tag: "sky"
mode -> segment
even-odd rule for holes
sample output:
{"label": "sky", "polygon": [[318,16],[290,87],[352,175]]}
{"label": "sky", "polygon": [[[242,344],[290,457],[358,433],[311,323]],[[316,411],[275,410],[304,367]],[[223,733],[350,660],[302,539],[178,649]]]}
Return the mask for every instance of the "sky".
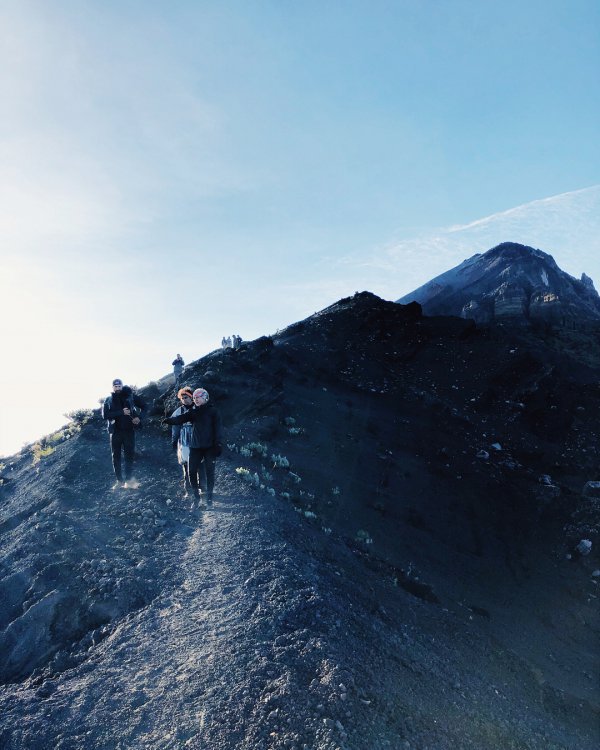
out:
{"label": "sky", "polygon": [[0,366],[0,456],[63,425],[66,411],[95,407],[115,376],[139,386],[165,375],[178,351],[189,362],[217,348],[223,335],[238,333],[246,340],[274,332],[356,291],[366,289],[395,300],[473,254],[510,239],[550,252],[565,271],[600,281],[600,160],[598,76],[600,69],[600,4],[595,0],[364,0],[237,0],[118,0],[0,0],[0,332],[4,357]]}

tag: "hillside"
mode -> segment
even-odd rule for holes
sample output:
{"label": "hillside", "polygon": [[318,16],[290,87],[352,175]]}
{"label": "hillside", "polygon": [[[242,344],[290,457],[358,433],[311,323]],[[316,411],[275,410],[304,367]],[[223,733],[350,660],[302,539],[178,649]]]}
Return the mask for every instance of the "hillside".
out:
{"label": "hillside", "polygon": [[[139,490],[111,493],[110,455],[103,425],[97,415],[34,466],[29,451],[14,457],[2,470],[0,598],[0,746],[4,748],[167,748],[343,750],[492,748],[581,750],[598,747],[598,503],[586,482],[597,479],[600,351],[595,330],[535,334],[525,329],[478,329],[470,320],[422,317],[419,305],[397,305],[362,292],[276,334],[201,358],[186,370],[185,382],[206,387],[225,418],[227,448],[218,465],[216,506],[199,517],[190,515],[179,489],[179,471],[160,418],[175,407],[175,389],[158,382],[140,390],[155,412],[139,437]],[[592,541],[592,553],[581,557],[575,548],[583,538]]]}

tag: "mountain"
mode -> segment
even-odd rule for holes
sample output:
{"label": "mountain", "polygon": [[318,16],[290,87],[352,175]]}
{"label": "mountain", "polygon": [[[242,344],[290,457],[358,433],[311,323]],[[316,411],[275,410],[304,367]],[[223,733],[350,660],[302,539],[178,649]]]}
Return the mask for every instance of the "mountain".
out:
{"label": "mountain", "polygon": [[160,419],[176,406],[176,389],[169,377],[139,390],[154,412],[138,436],[138,490],[113,492],[108,439],[98,412],[77,415],[76,424],[5,461],[0,482],[0,747],[7,749],[207,748],[225,750],[397,748],[555,750],[591,750],[599,744],[598,631],[599,530],[598,433],[600,346],[594,329],[481,328],[457,317],[423,317],[419,304],[400,305],[360,292],[276,334],[201,358],[185,370],[185,382],[206,388],[223,416],[227,445],[218,466],[215,506],[198,518],[181,495],[179,467]]}
{"label": "mountain", "polygon": [[583,274],[579,281],[560,269],[551,256],[539,250],[519,244],[505,242],[482,254],[476,254],[459,265],[433,279],[423,286],[400,299],[400,304],[415,301],[421,304],[425,315],[453,315],[474,320],[483,325],[502,322],[525,324],[544,324],[579,327],[600,320],[600,299],[590,278]]}

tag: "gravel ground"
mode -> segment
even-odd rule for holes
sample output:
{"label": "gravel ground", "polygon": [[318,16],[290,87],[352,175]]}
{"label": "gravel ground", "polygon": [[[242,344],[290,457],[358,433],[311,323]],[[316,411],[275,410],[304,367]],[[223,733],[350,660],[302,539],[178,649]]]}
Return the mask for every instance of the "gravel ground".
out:
{"label": "gravel ground", "polygon": [[[10,498],[12,506],[22,504],[20,517],[5,520],[4,536],[12,553],[31,571],[37,561],[54,602],[51,618],[30,618],[22,633],[34,640],[29,659],[0,691],[1,746],[8,750],[166,748],[341,750],[412,748],[423,750],[466,748],[593,748],[595,743],[589,708],[570,706],[567,698],[548,690],[518,658],[499,647],[481,622],[410,594],[365,563],[364,555],[296,513],[290,505],[242,485],[229,461],[221,461],[215,506],[193,516],[177,493],[176,468],[161,464],[159,438],[146,437],[138,491],[99,494],[91,505],[78,504],[85,487],[55,498],[43,508],[35,490],[42,484],[47,500],[51,486],[81,459],[81,446],[69,445],[44,471]],[[79,640],[67,630],[69,621],[83,623],[90,606],[111,614],[106,623],[87,631]],[[41,567],[38,560],[52,540],[62,549],[62,559]],[[42,534],[42,545],[32,551],[30,536]],[[40,576],[29,573],[29,587],[41,586]],[[97,518],[104,518],[105,529],[98,531]],[[106,460],[98,459],[98,473],[106,467]]]}
{"label": "gravel ground", "polygon": [[[190,383],[206,384],[224,417],[227,447],[218,467],[216,504],[195,516],[181,494],[179,468],[157,417],[174,409],[175,393],[166,380],[141,390],[155,412],[138,437],[137,490],[113,491],[108,441],[98,416],[35,463],[26,449],[0,469],[0,750],[92,750],[186,748],[213,750],[593,750],[600,746],[598,663],[598,501],[580,491],[597,470],[596,415],[600,406],[595,371],[564,354],[567,343],[505,332],[478,332],[460,319],[421,319],[418,312],[360,293],[271,337],[244,344],[238,352],[208,354],[185,371]],[[588,556],[571,554],[582,536],[594,543]]]}

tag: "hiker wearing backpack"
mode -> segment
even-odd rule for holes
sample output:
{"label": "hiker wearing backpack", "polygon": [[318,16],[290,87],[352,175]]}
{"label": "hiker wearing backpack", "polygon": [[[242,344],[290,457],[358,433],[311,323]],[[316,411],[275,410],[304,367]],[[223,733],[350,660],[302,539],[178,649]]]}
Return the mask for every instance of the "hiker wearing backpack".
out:
{"label": "hiker wearing backpack", "polygon": [[[188,466],[190,450],[190,444],[192,433],[192,423],[187,422],[181,425],[172,425],[172,447],[177,453],[178,462],[182,467],[183,472],[184,494],[186,498],[192,493],[192,487],[190,482]],[[193,404],[193,392],[191,387],[185,386],[179,390],[177,395],[182,405],[171,414],[171,417],[176,417],[184,414],[192,408]],[[199,487],[202,493],[206,493],[206,471],[204,463],[201,463],[199,474]]]}
{"label": "hiker wearing backpack", "polygon": [[165,418],[164,423],[172,425],[182,425],[186,423],[191,423],[192,429],[190,440],[190,452],[188,464],[189,479],[192,489],[192,495],[197,500],[199,508],[203,506],[200,495],[199,484],[199,479],[202,463],[206,471],[206,501],[208,505],[212,505],[215,476],[215,468],[216,458],[222,454],[222,427],[220,415],[216,407],[209,403],[209,394],[204,388],[198,388],[193,393],[193,400],[194,404],[188,411],[175,417]]}
{"label": "hiker wearing backpack", "polygon": [[[111,489],[126,488],[137,488],[139,484],[132,475],[135,452],[135,430],[141,426],[141,416],[146,408],[145,404],[142,399],[135,395],[129,386],[124,386],[121,379],[114,379],[112,385],[113,393],[104,400],[102,415],[107,422],[114,473],[117,480]],[[122,473],[121,457],[122,452],[124,456],[124,478]]]}

